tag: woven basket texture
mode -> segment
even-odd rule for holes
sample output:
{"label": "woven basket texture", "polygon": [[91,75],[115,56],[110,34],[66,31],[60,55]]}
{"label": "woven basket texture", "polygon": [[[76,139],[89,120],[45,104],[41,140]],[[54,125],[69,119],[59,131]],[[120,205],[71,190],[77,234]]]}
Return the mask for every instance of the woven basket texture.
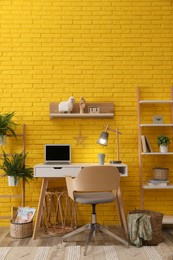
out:
{"label": "woven basket texture", "polygon": [[23,223],[14,223],[13,220],[10,223],[10,235],[12,238],[16,238],[21,239],[19,238],[24,238],[32,236],[33,230],[33,222]]}
{"label": "woven basket texture", "polygon": [[157,168],[153,169],[153,179],[158,180],[168,180],[168,177],[169,169],[165,168]]}
{"label": "woven basket texture", "polygon": [[162,243],[163,238],[162,231],[162,227],[163,213],[158,212],[150,210],[140,210],[136,209],[134,210],[129,212],[129,214],[141,213],[146,214],[150,216],[152,229],[153,233],[152,240],[148,241],[144,241],[143,245],[149,245],[153,246],[158,245],[161,241]]}

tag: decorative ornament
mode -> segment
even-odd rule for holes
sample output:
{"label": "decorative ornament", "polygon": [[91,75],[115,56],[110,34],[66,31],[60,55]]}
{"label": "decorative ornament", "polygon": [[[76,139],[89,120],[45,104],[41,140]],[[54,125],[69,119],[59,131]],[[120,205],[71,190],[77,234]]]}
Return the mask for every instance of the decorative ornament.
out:
{"label": "decorative ornament", "polygon": [[85,105],[86,107],[86,102],[84,98],[82,97],[81,96],[79,106],[80,110],[80,114],[83,114],[84,113]]}
{"label": "decorative ornament", "polygon": [[76,145],[79,145],[84,143],[84,141],[87,137],[82,135],[81,129],[79,132],[79,135],[73,138],[76,140]]}
{"label": "decorative ornament", "polygon": [[153,124],[163,124],[163,116],[158,115],[154,115],[153,118]]}
{"label": "decorative ornament", "polygon": [[73,108],[73,104],[75,103],[75,98],[71,96],[67,101],[63,101],[59,103],[59,105],[58,109],[60,113],[69,113],[71,112]]}

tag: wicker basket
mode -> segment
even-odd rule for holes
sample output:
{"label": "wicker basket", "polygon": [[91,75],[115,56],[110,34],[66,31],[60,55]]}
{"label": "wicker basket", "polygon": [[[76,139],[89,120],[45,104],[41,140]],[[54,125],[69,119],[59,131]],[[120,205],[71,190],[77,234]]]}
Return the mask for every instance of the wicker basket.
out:
{"label": "wicker basket", "polygon": [[135,209],[135,210],[129,212],[129,214],[141,213],[146,214],[151,216],[151,224],[153,233],[152,240],[148,241],[143,241],[144,243],[142,244],[154,246],[159,244],[163,240],[162,233],[162,223],[163,215],[162,213],[149,210],[139,210]]}
{"label": "wicker basket", "polygon": [[153,179],[158,180],[168,180],[168,176],[169,170],[168,168],[154,168],[153,171]]}
{"label": "wicker basket", "polygon": [[10,236],[13,238],[17,238],[19,239],[28,237],[32,236],[33,230],[33,222],[23,223],[14,223],[13,219],[12,221],[11,219],[10,226]]}

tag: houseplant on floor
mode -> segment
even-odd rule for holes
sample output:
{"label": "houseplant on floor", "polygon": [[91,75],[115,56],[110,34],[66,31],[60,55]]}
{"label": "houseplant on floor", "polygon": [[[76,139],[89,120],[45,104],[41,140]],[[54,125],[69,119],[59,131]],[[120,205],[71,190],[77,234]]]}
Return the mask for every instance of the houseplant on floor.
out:
{"label": "houseplant on floor", "polygon": [[26,167],[24,161],[25,163],[26,155],[28,155],[23,153],[23,152],[13,154],[10,159],[4,151],[3,152],[3,158],[0,158],[3,162],[1,166],[0,164],[0,169],[3,170],[4,174],[3,176],[8,176],[9,181],[12,178],[10,178],[11,176],[14,181],[13,180],[13,185],[8,185],[11,186],[16,186],[20,179],[21,177],[24,181],[28,182],[28,179],[32,179],[34,178],[33,173],[33,168],[29,167]]}
{"label": "houseplant on floor", "polygon": [[157,143],[160,148],[160,152],[163,153],[167,153],[168,151],[168,145],[170,142],[170,138],[164,135],[160,135],[159,137],[158,135],[157,142]]}
{"label": "houseplant on floor", "polygon": [[14,112],[9,112],[11,113],[1,114],[0,115],[0,145],[5,144],[6,139],[6,135],[8,134],[12,134],[11,135],[16,137],[15,129],[17,125],[13,120]]}

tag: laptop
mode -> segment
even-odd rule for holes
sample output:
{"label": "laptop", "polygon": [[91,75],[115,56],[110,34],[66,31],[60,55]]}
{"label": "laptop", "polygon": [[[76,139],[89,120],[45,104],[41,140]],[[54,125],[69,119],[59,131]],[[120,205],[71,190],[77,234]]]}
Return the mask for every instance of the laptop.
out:
{"label": "laptop", "polygon": [[69,144],[45,144],[44,147],[44,164],[58,164],[62,165],[67,164],[71,164],[71,145]]}

